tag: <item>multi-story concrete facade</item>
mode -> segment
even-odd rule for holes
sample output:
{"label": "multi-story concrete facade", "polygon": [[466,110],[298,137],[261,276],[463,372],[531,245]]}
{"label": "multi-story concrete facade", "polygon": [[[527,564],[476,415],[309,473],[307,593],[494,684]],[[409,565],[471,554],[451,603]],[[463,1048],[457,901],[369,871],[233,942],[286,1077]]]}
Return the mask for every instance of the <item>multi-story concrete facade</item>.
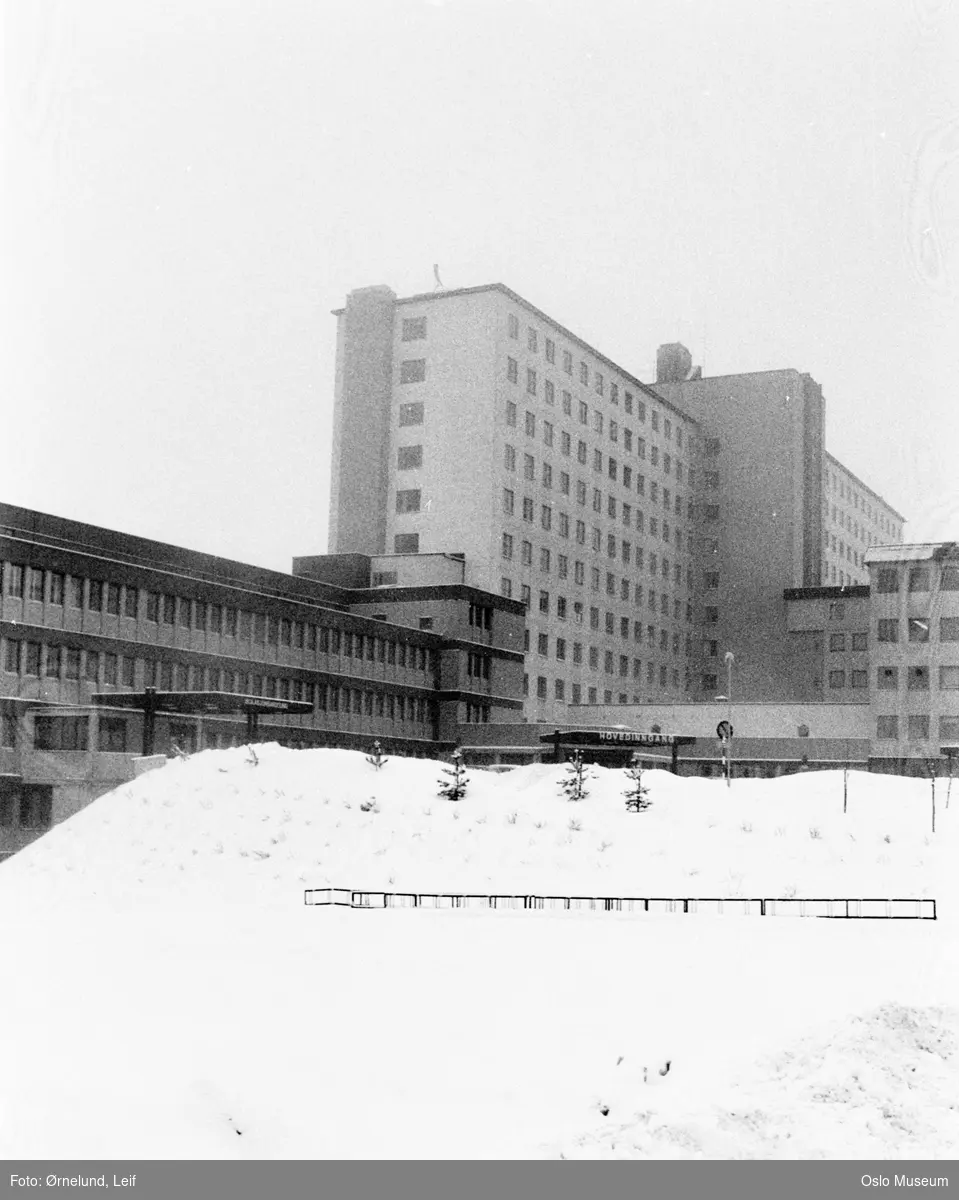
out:
{"label": "multi-story concrete facade", "polygon": [[797,681],[792,651],[799,643],[790,637],[784,591],[863,583],[867,576],[862,556],[870,540],[901,540],[903,518],[828,454],[824,445],[825,403],[820,385],[809,375],[790,369],[702,378],[682,345],[661,346],[658,357],[656,390],[698,421],[703,441],[701,535],[694,554],[703,589],[703,661],[697,698],[708,700],[723,683],[721,665],[725,651],[736,657],[736,692],[741,699],[770,702],[796,694]]}
{"label": "multi-story concrete facade", "polygon": [[[524,611],[518,602],[465,584],[463,562],[447,556],[419,556],[411,563],[354,555],[345,560],[298,559],[290,576],[7,505],[0,505],[0,853],[9,852],[132,774],[132,758],[142,750],[143,716],[121,706],[147,689],[176,694],[179,714],[169,709],[159,722],[157,749],[165,752],[174,743],[185,751],[244,743],[250,739],[240,714],[243,704],[270,708],[273,701],[297,702],[299,715],[270,717],[258,736],[296,746],[366,748],[375,737],[394,753],[434,756],[458,744],[461,725],[518,722],[522,707]],[[190,693],[221,697],[218,704],[197,703],[188,716]],[[236,716],[223,715],[223,698],[236,697]],[[385,575],[394,579],[393,586],[371,586]]]}
{"label": "multi-story concrete facade", "polygon": [[831,455],[826,454],[823,478],[823,584],[843,586],[869,583],[869,571],[864,558],[871,546],[902,543],[904,518],[880,496],[861,481]]}
{"label": "multi-story concrete facade", "polygon": [[784,590],[862,584],[866,579],[863,552],[877,542],[901,540],[903,517],[825,451],[825,404],[821,387],[811,376],[792,369],[703,378],[680,343],[659,347],[656,385],[649,387],[515,293],[500,284],[399,298],[387,287],[359,289],[339,312],[330,543],[332,553],[461,553],[468,583],[522,600],[527,609],[526,717],[530,720],[562,720],[566,704],[631,703],[684,698],[709,701],[723,685],[724,654],[735,654],[738,698],[771,702],[794,693]]}
{"label": "multi-story concrete facade", "polygon": [[871,730],[873,758],[890,769],[921,768],[922,760],[942,758],[950,747],[959,751],[959,543],[942,543],[872,548],[866,552],[871,594]]}
{"label": "multi-story concrete facade", "polygon": [[466,583],[521,600],[526,608],[526,713],[528,720],[557,719],[568,703],[637,701],[649,695],[684,696],[692,678],[697,599],[692,562],[698,435],[694,419],[502,284],[400,298],[383,286],[352,292],[339,312],[330,547],[334,555],[362,552],[369,555],[454,552],[464,557]]}
{"label": "multi-story concrete facade", "polygon": [[787,589],[785,593],[787,634],[783,647],[789,678],[788,698],[797,701],[827,702],[831,704],[867,704],[869,692],[869,656],[870,594],[868,586],[855,586]]}

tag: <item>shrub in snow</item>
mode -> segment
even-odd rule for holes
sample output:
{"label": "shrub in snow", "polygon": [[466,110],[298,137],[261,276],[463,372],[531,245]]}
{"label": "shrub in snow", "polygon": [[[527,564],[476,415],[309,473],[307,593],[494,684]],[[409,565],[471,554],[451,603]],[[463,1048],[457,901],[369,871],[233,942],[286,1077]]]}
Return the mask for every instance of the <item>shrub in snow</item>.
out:
{"label": "shrub in snow", "polygon": [[507,815],[506,819],[508,824],[515,825],[518,819],[518,814],[515,810]]}
{"label": "shrub in snow", "polygon": [[258,758],[252,746],[248,746],[248,756],[246,760],[248,765],[257,766],[259,762]]}
{"label": "shrub in snow", "polygon": [[566,767],[566,777],[560,781],[560,788],[568,801],[579,801],[585,799],[589,794],[585,787],[586,781],[590,777],[580,751],[576,751],[568,760]]}
{"label": "shrub in snow", "polygon": [[581,831],[582,827],[581,822],[575,819],[570,819],[568,826],[569,832],[576,832]]}
{"label": "shrub in snow", "polygon": [[625,770],[626,777],[629,782],[625,795],[627,811],[634,812],[644,811],[650,807],[651,801],[647,798],[649,789],[643,782],[643,768],[637,755],[633,755],[630,765]]}
{"label": "shrub in snow", "polygon": [[810,827],[809,831],[809,835],[811,839],[816,840],[821,839],[821,831],[816,827]]}
{"label": "shrub in snow", "polygon": [[369,801],[360,802],[360,810],[363,812],[372,812],[376,813],[381,812],[375,797],[371,797]]}
{"label": "shrub in snow", "polygon": [[368,755],[366,756],[366,760],[373,768],[378,770],[386,764],[387,760],[382,751],[381,743],[377,740],[373,744]]}
{"label": "shrub in snow", "polygon": [[451,766],[444,768],[444,773],[448,778],[439,780],[439,794],[442,798],[452,801],[459,801],[465,796],[469,780],[465,773],[462,750],[456,749],[451,756]]}

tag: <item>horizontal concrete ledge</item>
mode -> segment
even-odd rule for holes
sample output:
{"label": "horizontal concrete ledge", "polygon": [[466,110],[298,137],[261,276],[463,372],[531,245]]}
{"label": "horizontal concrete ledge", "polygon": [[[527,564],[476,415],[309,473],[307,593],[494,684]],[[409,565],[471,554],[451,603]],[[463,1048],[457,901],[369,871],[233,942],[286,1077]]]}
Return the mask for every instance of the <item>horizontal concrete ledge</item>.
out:
{"label": "horizontal concrete ledge", "polygon": [[645,913],[659,914],[812,917],[832,919],[890,919],[937,920],[936,899],[904,898],[845,898],[600,897],[431,893],[391,893],[351,889],[323,888],[305,890],[304,899],[306,906],[335,906],[362,909],[402,908]]}

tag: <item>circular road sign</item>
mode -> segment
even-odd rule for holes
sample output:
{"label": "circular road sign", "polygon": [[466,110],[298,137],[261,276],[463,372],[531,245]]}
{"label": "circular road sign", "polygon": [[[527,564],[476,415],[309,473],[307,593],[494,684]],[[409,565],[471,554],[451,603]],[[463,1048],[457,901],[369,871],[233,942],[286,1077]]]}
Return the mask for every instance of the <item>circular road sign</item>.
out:
{"label": "circular road sign", "polygon": [[723,719],[717,726],[717,736],[723,741],[730,739],[733,735],[733,727],[729,721]]}

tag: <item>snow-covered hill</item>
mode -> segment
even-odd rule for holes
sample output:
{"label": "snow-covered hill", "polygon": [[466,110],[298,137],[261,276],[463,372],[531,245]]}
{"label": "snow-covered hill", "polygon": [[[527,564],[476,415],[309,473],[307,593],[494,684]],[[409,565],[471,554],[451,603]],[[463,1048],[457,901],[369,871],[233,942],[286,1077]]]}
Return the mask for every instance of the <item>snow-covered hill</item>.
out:
{"label": "snow-covered hill", "polygon": [[[543,765],[497,774],[472,771],[466,799],[452,804],[436,796],[441,763],[393,758],[378,772],[358,752],[256,747],[202,753],[170,764],[98,800],[0,867],[11,977],[0,995],[0,1020],[9,1032],[0,1087],[0,1155],[7,1157],[534,1157],[538,1156],[949,1157],[959,1148],[959,987],[956,936],[959,784],[946,807],[946,781],[939,781],[936,834],[932,835],[929,782],[852,773],[844,815],[842,772],[724,783],[651,772],[649,811],[626,812],[623,773],[596,769],[585,800],[570,803],[558,794],[563,767]],[[356,912],[303,907],[303,889],[329,885],[371,889],[699,896],[935,896],[938,922],[447,912]]]}

